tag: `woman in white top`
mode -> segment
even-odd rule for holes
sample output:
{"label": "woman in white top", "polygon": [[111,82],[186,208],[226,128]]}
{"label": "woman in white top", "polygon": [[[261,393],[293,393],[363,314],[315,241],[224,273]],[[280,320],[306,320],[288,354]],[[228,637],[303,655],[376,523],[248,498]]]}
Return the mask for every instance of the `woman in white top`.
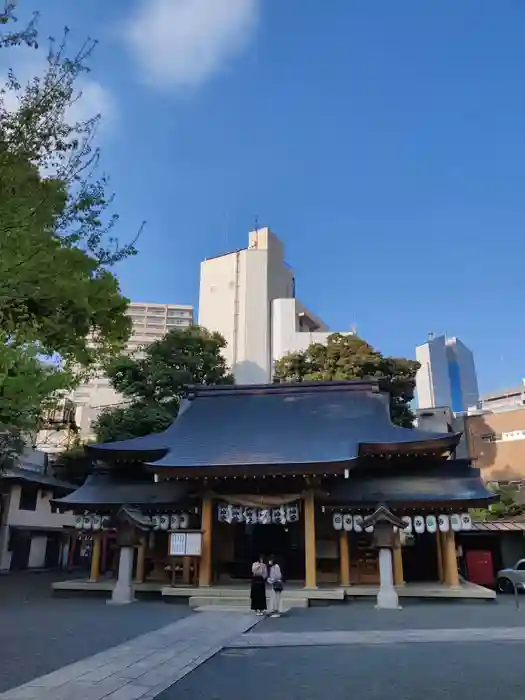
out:
{"label": "woman in white top", "polygon": [[251,605],[251,609],[256,612],[256,615],[261,616],[263,615],[267,608],[266,595],[266,581],[268,573],[266,565],[262,556],[260,556],[259,559],[252,564],[252,580],[250,593]]}
{"label": "woman in white top", "polygon": [[283,580],[281,569],[274,556],[272,555],[269,560],[269,565],[268,582],[271,586],[270,605],[270,613],[271,617],[279,617],[282,613],[282,602]]}

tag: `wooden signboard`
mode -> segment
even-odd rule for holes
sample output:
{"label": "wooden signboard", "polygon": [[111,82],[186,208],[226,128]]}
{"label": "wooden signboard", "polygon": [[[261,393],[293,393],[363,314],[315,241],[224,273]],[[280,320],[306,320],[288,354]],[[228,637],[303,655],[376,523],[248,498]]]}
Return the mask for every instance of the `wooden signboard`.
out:
{"label": "wooden signboard", "polygon": [[170,533],[169,544],[169,556],[174,557],[184,556],[199,557],[201,556],[202,546],[202,532],[198,531],[180,531]]}

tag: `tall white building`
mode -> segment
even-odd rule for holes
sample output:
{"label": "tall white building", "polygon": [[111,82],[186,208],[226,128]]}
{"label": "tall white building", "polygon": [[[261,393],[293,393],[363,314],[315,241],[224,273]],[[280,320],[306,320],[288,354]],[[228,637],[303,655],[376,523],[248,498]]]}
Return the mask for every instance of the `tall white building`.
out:
{"label": "tall white building", "polygon": [[[186,305],[149,303],[143,302],[131,302],[126,313],[131,317],[133,325],[132,334],[127,345],[127,351],[131,352],[162,338],[170,329],[190,326],[193,322],[193,307]],[[123,398],[111,387],[108,377],[102,376],[94,378],[74,391],[71,398],[77,407],[76,412],[76,423],[79,428],[81,439],[85,440],[93,437],[91,429],[91,425],[105,407],[122,404]],[[46,448],[40,445],[41,450]]]}
{"label": "tall white building", "polygon": [[274,362],[290,352],[305,350],[312,342],[325,342],[330,332],[325,323],[309,311],[295,296],[295,281],[293,271],[285,261],[283,244],[268,227],[250,232],[248,248],[207,259],[201,263],[199,307],[199,324],[213,331],[219,331],[227,341],[225,356],[238,384],[270,383],[272,377]]}
{"label": "tall white building", "polygon": [[424,344],[416,348],[416,359],[421,365],[416,376],[416,385],[419,408],[449,407],[455,412],[466,411],[468,407],[476,404],[479,399],[479,392],[475,365],[473,353],[457,337],[447,338],[444,334],[436,337],[432,337]]}

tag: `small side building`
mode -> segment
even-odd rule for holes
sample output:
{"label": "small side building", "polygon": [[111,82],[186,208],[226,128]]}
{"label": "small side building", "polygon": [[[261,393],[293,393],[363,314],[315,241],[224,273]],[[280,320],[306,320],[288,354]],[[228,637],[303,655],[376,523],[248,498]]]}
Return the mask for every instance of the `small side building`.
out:
{"label": "small side building", "polygon": [[57,505],[51,504],[54,498],[62,497],[75,490],[75,486],[59,480],[52,475],[25,468],[14,468],[0,475],[0,574],[16,570],[51,568],[60,568],[65,565],[69,543],[68,528],[72,528],[75,520],[71,512],[59,512]]}

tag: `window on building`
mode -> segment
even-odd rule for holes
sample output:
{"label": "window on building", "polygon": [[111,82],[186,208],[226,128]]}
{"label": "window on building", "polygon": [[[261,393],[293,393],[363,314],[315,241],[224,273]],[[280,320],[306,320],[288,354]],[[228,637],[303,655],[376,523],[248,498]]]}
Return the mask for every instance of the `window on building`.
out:
{"label": "window on building", "polygon": [[22,486],[20,490],[20,494],[19,509],[27,511],[35,511],[36,509],[38,497],[38,489],[26,486]]}

